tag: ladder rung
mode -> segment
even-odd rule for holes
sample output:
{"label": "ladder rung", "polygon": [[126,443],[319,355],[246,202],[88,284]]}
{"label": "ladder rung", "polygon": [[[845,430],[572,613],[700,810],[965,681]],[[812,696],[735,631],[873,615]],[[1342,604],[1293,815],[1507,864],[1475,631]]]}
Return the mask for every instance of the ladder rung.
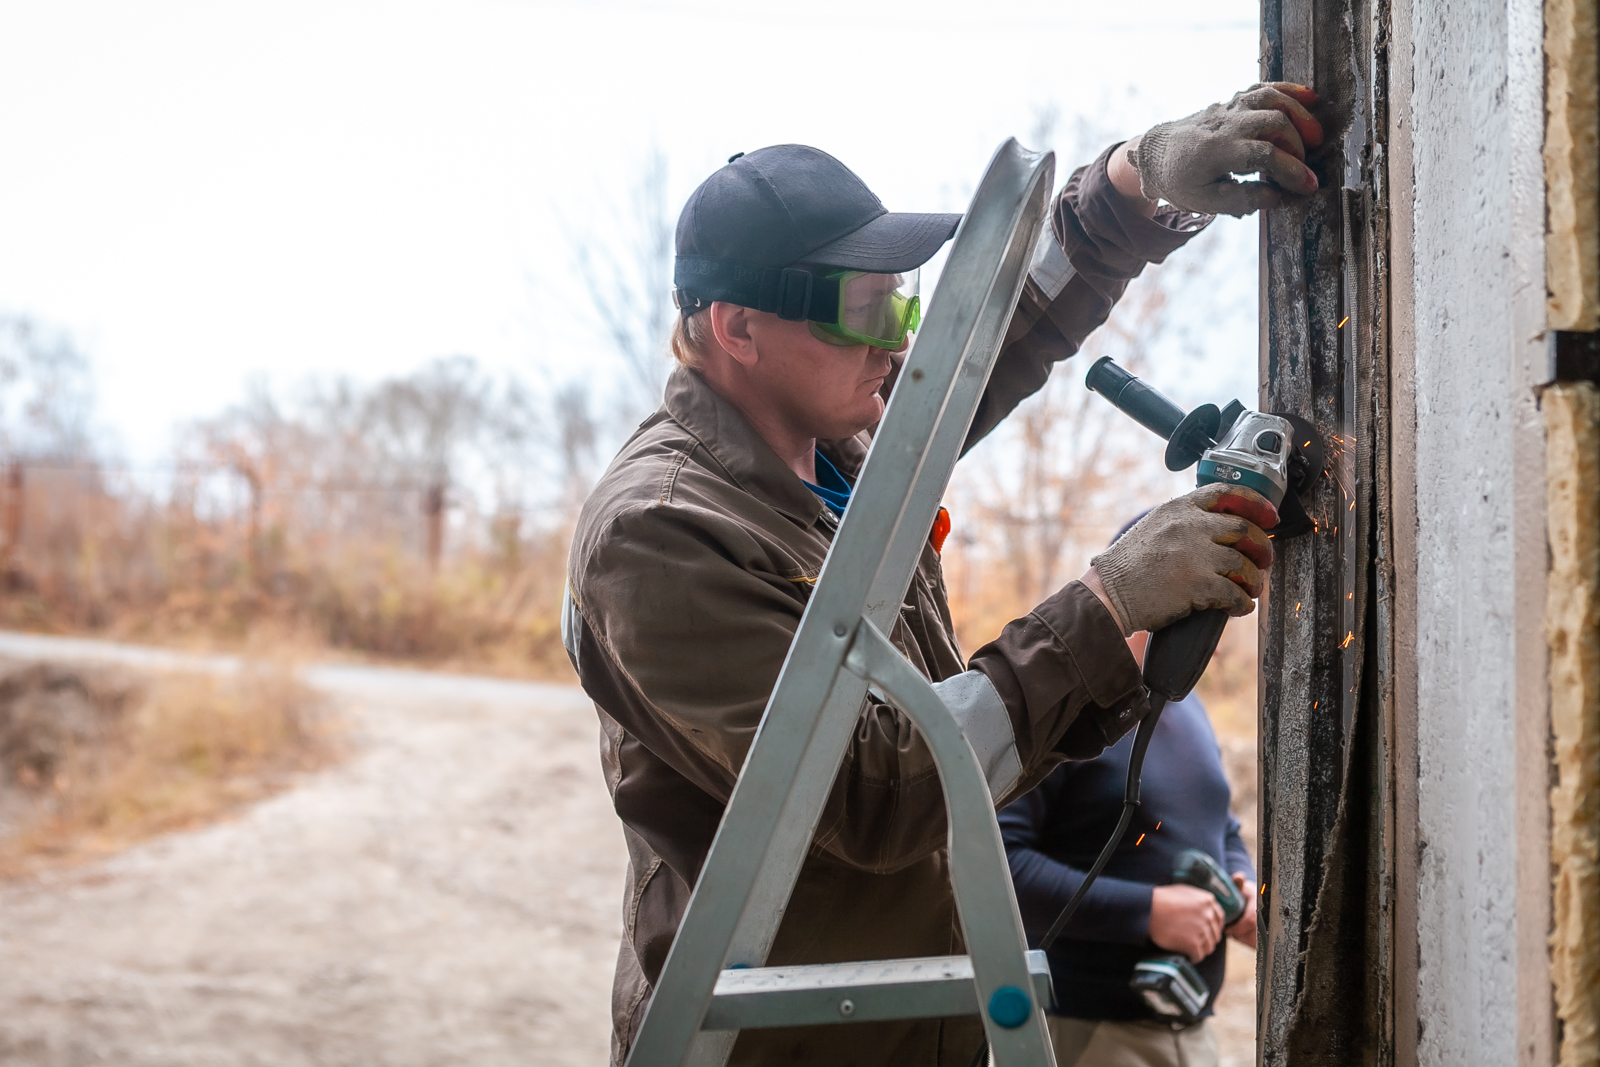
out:
{"label": "ladder rung", "polygon": [[[971,958],[966,955],[828,964],[721,970],[702,1030],[727,1030],[979,1014]],[[1051,1003],[1050,969],[1044,951],[1033,950],[1026,953],[1036,1006]]]}

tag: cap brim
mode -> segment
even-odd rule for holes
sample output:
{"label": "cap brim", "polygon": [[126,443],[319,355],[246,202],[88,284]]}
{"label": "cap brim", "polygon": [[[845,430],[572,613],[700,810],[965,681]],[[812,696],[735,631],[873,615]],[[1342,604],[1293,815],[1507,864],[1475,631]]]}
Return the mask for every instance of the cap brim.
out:
{"label": "cap brim", "polygon": [[882,273],[898,273],[919,267],[933,256],[953,235],[962,216],[957,214],[886,213],[856,230],[807,254],[803,262],[845,269]]}

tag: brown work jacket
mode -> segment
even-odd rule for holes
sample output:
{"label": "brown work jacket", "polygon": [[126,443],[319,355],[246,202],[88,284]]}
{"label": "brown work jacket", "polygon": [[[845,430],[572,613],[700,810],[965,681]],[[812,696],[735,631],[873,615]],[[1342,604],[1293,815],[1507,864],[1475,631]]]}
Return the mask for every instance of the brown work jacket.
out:
{"label": "brown work jacket", "polygon": [[[602,769],[625,832],[630,861],[613,1001],[612,1064],[624,1061],[838,524],[833,515],[739,414],[693,370],[678,368],[667,385],[664,404],[625,444],[582,508],[571,549],[562,635],[579,677],[600,713]],[[767,962],[775,965],[953,954],[965,951],[946,872],[946,817],[941,785],[929,751],[903,713],[867,699]],[[957,711],[989,772],[997,806],[1024,792],[1064,758],[1091,758],[1124,733],[1143,709],[1138,668],[1105,606],[1079,582],[1071,583],[964,661],[954,636],[938,552],[926,545],[890,638]],[[1109,186],[1103,157],[1074,174],[1053,204],[1051,232],[1034,266],[970,435],[969,446],[1042,385],[1054,363],[1073,354],[1146,262],[1160,261],[1209,220],[1168,210],[1144,219]],[[976,1017],[747,1031],[735,1043],[733,1064],[966,1066],[983,1037]],[[853,484],[871,437],[864,434],[818,446]]]}

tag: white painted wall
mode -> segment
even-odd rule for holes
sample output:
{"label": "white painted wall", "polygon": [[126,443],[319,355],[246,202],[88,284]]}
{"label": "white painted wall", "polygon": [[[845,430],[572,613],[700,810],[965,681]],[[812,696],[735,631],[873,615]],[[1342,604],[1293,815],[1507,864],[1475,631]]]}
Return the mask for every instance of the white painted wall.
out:
{"label": "white painted wall", "polygon": [[1533,389],[1543,376],[1542,19],[1539,0],[1413,0],[1412,159],[1415,179],[1414,230],[1417,521],[1418,973],[1419,1064],[1430,1067],[1548,1063],[1547,880],[1543,600],[1545,563],[1542,439]]}

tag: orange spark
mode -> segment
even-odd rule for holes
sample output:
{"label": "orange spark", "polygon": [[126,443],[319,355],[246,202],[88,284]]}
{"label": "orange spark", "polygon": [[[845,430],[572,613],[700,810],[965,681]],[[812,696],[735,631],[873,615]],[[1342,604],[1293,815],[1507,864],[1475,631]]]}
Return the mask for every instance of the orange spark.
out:
{"label": "orange spark", "polygon": [[1351,643],[1353,639],[1353,632],[1348,632],[1347,636],[1340,646],[1341,649],[1347,648]]}
{"label": "orange spark", "polygon": [[1135,843],[1136,848],[1141,844],[1143,840],[1146,835],[1142,833],[1138,839]]}
{"label": "orange spark", "polygon": [[1337,325],[1339,326],[1335,328],[1342,328],[1349,320],[1349,316],[1347,316]]}
{"label": "orange spark", "polygon": [[1155,827],[1155,830],[1159,830],[1161,823],[1159,820]]}

